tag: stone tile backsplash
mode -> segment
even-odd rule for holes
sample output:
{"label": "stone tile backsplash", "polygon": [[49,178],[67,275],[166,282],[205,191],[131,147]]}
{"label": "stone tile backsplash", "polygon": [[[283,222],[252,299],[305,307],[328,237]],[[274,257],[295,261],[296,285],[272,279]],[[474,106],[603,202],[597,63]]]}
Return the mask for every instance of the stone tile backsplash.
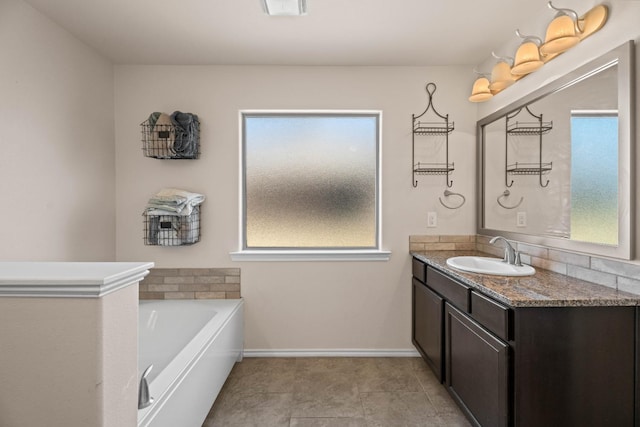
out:
{"label": "stone tile backsplash", "polygon": [[139,299],[233,299],[241,297],[240,268],[152,268],[148,276],[139,283]]}
{"label": "stone tile backsplash", "polygon": [[421,236],[410,236],[410,251],[435,250],[476,250],[476,235],[423,235]]}
{"label": "stone tile backsplash", "polygon": [[[566,251],[515,241],[511,241],[515,248],[522,253],[522,262],[536,267],[623,291],[629,292],[640,295],[640,260],[625,261],[599,257],[586,254]],[[504,248],[489,244],[490,236],[475,235],[463,236],[453,236],[421,235],[409,237],[410,251],[431,250],[476,250],[500,257],[504,254]]]}

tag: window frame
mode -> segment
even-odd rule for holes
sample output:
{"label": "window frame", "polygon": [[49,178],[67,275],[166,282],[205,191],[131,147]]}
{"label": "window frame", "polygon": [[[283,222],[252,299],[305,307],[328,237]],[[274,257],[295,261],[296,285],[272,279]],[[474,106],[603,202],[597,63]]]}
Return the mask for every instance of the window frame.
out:
{"label": "window frame", "polygon": [[[239,110],[239,246],[238,250],[230,253],[231,259],[235,261],[388,261],[392,252],[382,249],[382,194],[381,188],[382,176],[382,110],[300,110],[296,109],[260,110],[250,110]],[[375,184],[376,200],[376,213],[375,238],[376,246],[372,248],[302,248],[254,248],[246,246],[246,145],[245,140],[246,118],[266,116],[281,117],[299,116],[303,117],[324,116],[330,117],[351,116],[372,116],[376,118],[377,129],[376,136],[376,180]]]}

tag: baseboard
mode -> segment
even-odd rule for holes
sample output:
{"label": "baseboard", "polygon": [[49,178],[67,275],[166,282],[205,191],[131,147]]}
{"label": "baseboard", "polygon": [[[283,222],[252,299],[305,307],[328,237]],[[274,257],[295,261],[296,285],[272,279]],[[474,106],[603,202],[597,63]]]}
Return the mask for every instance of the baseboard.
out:
{"label": "baseboard", "polygon": [[273,358],[280,357],[420,357],[420,354],[414,349],[306,349],[302,350],[292,349],[244,349],[244,357],[250,358],[253,357],[269,357]]}

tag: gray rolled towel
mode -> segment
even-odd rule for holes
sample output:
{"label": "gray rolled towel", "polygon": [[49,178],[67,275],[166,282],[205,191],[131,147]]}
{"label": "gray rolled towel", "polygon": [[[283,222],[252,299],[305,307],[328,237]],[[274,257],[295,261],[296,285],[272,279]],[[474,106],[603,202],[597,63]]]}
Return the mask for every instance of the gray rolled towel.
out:
{"label": "gray rolled towel", "polygon": [[175,140],[173,146],[173,150],[177,157],[188,158],[196,158],[198,150],[199,130],[199,121],[197,115],[189,113],[183,113],[179,111],[175,111],[171,116],[171,121],[175,129]]}

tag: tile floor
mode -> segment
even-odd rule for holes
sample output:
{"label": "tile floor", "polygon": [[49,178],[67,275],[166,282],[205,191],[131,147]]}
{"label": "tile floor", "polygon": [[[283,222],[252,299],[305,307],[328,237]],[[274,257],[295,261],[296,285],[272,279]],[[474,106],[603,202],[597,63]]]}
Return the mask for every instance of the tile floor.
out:
{"label": "tile floor", "polygon": [[470,425],[445,390],[421,358],[246,358],[234,367],[205,422],[202,427],[361,427],[466,426]]}

